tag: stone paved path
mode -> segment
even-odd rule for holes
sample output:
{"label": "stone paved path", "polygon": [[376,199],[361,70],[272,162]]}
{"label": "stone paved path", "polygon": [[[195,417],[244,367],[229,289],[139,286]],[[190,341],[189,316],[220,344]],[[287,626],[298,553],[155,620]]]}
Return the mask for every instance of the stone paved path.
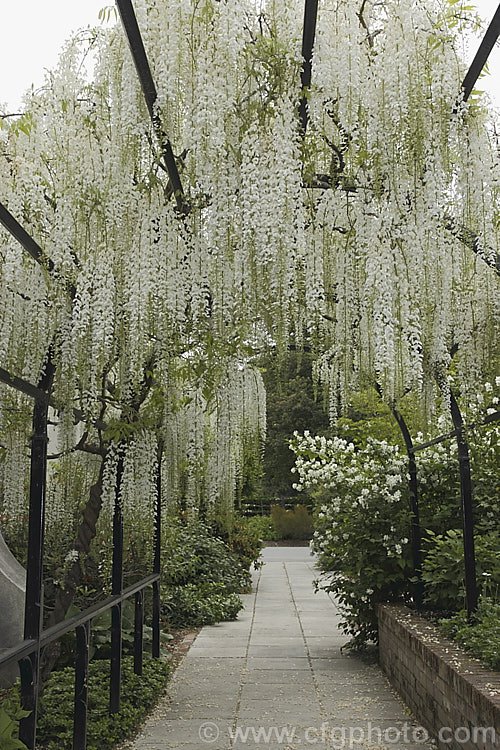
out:
{"label": "stone paved path", "polygon": [[379,667],[340,650],[347,640],[338,627],[340,618],[334,602],[325,592],[314,593],[312,583],[316,573],[308,548],[275,548],[264,549],[265,566],[256,573],[253,593],[244,597],[245,607],[237,621],[204,627],[178,669],[170,685],[169,697],[160,704],[133,745],[133,750],[212,750],[281,748],[290,750],[300,748],[357,748],[391,748],[411,750],[429,747],[416,732],[416,725],[402,703],[394,696]]}

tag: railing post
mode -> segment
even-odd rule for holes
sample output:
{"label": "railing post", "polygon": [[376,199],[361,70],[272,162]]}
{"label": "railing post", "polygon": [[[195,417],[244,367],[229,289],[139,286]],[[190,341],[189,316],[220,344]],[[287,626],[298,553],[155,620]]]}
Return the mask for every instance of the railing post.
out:
{"label": "railing post", "polygon": [[475,555],[471,473],[468,446],[464,432],[464,424],[460,410],[454,395],[450,390],[450,406],[452,419],[457,435],[457,440],[460,480],[463,537],[464,547],[466,600],[467,613],[469,618],[476,611],[478,600]]}
{"label": "railing post", "polygon": [[[123,588],[123,519],[121,497],[120,498],[123,472],[123,447],[120,444],[118,461],[113,522],[113,548],[112,571],[112,595],[121,595]],[[110,713],[116,713],[120,710],[121,676],[122,639],[122,606],[121,602],[113,606],[111,612],[111,660],[110,683]]]}
{"label": "railing post", "polygon": [[[154,546],[154,554],[153,573],[159,574],[161,569],[161,543],[162,521],[162,475],[161,470],[163,450],[163,443],[160,441],[158,445],[158,460],[155,517]],[[160,658],[160,580],[153,582],[153,600],[152,623],[152,654],[153,658]]]}
{"label": "railing post", "polygon": [[[48,394],[52,385],[55,369],[49,355],[45,368],[45,372],[41,379],[38,387],[47,394],[46,398],[35,398],[33,413],[33,433],[31,438],[29,516],[24,631],[24,638],[39,641],[41,631],[43,624],[43,603],[42,599],[44,528],[47,458],[47,448]],[[28,660],[23,660],[20,665],[21,685],[21,702],[24,709],[31,711],[30,715],[20,721],[19,738],[31,750],[35,749],[39,678],[40,650],[39,646]]]}
{"label": "railing post", "polygon": [[31,750],[35,750],[36,734],[36,725],[38,694],[39,662],[40,651],[38,650],[35,654],[21,660],[19,663],[21,694],[21,704],[23,709],[32,711],[30,715],[20,720],[19,729],[19,739]]}
{"label": "railing post", "polygon": [[73,750],[86,750],[87,738],[88,673],[90,632],[90,620],[76,628],[76,653],[75,676],[74,715],[73,738]]}

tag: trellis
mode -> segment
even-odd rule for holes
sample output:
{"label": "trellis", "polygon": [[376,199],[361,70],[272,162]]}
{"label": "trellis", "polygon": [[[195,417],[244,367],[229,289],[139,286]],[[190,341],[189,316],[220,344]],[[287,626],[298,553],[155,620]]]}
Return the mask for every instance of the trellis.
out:
{"label": "trellis", "polygon": [[[35,746],[41,651],[64,634],[75,629],[77,638],[73,750],[86,750],[88,660],[91,620],[103,612],[112,610],[110,712],[119,711],[120,696],[122,605],[127,598],[135,597],[134,671],[139,675],[142,670],[142,632],[144,612],[144,589],[153,586],[153,656],[158,659],[160,652],[160,624],[161,461],[158,467],[153,574],[123,590],[123,519],[119,495],[124,453],[119,452],[113,523],[113,556],[111,597],[76,616],[42,631],[42,573],[44,550],[43,538],[47,457],[47,427],[49,406],[55,406],[50,394],[55,370],[50,349],[46,356],[44,374],[36,386],[0,368],[0,381],[33,399],[33,429],[30,454],[29,528],[24,640],[0,656],[0,667],[18,662],[20,667],[22,703],[32,714],[21,721],[20,738],[32,750]],[[456,435],[458,439],[463,508],[468,610],[472,611],[476,604],[473,538],[471,515],[470,472],[467,480],[468,455],[462,418],[455,399],[452,394],[452,416],[455,428],[453,432],[424,444],[414,446],[406,424],[397,411],[393,412],[402,431],[410,462],[410,494],[412,505],[414,562],[416,572],[420,570],[420,537],[416,477],[415,452]],[[117,6],[129,44],[154,131],[159,141],[169,180],[167,194],[174,196],[179,214],[184,216],[189,210],[171,143],[164,131],[156,110],[157,92],[136,16],[131,0],[117,0]],[[302,52],[303,63],[301,75],[302,97],[298,107],[303,136],[308,126],[307,92],[311,85],[312,53],[315,39],[318,0],[305,0]],[[476,55],[462,83],[461,101],[467,100],[500,33],[500,5],[486,32]],[[53,261],[0,202],[0,222],[32,258],[51,273],[54,269]],[[500,254],[485,256],[476,233],[445,216],[443,226],[500,274]],[[310,187],[326,189],[332,186],[329,175],[316,175]],[[76,423],[83,420],[83,414],[78,410],[73,410]],[[98,420],[93,425],[105,430],[106,424]],[[500,418],[497,413],[488,417],[485,423]],[[69,288],[70,297],[74,297],[74,290]]]}

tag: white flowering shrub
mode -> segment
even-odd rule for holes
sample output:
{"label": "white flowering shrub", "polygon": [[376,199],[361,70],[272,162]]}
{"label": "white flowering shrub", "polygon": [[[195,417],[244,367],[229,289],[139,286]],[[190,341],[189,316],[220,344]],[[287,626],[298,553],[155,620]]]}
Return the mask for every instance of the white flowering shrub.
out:
{"label": "white flowering shrub", "polygon": [[[411,520],[408,478],[408,458],[403,448],[369,437],[359,440],[363,428],[358,428],[356,444],[340,437],[328,438],[295,433],[290,445],[296,456],[294,471],[298,479],[295,488],[308,493],[315,503],[315,531],[311,547],[317,554],[323,575],[318,585],[335,594],[344,613],[344,629],[352,638],[351,644],[358,647],[377,636],[375,603],[391,601],[412,602],[414,572],[411,545]],[[422,543],[424,601],[433,608],[460,610],[464,603],[465,585],[459,470],[456,440],[452,438],[416,453],[419,509]],[[498,513],[500,445],[500,427],[492,423],[467,430],[472,480],[478,583],[479,591],[497,587],[500,580],[500,517]],[[497,381],[493,387],[487,383],[473,403],[463,409],[464,416],[479,423],[498,406]],[[438,420],[439,433],[450,431],[449,421],[443,417]],[[416,434],[414,444],[425,441],[423,434]]]}
{"label": "white flowering shrub", "polygon": [[359,646],[378,635],[374,606],[377,602],[406,600],[410,597],[411,587],[409,580],[411,573],[410,526],[406,459],[397,446],[392,446],[384,441],[369,440],[365,448],[356,449],[354,444],[340,438],[313,437],[306,432],[301,436],[296,432],[290,444],[296,455],[295,471],[298,476],[297,489],[308,491],[315,503],[315,531],[311,547],[318,555],[320,567],[325,576],[319,585],[335,594],[344,614],[344,631],[351,636],[353,645]]}

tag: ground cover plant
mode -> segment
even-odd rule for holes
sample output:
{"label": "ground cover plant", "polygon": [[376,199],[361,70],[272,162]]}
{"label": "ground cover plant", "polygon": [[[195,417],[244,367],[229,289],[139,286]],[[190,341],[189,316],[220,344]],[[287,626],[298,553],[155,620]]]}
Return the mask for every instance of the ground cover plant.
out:
{"label": "ground cover plant", "polygon": [[[133,657],[125,656],[122,662],[121,705],[119,713],[109,714],[109,659],[95,659],[89,664],[87,750],[109,750],[132,734],[140,725],[149,711],[166,689],[172,666],[164,660],[145,658],[141,677],[133,673]],[[71,750],[73,745],[74,667],[70,666],[54,672],[45,684],[38,711],[37,734],[37,749],[42,750]],[[2,704],[0,708],[0,747],[4,750],[25,750],[26,746],[17,739],[17,725],[20,718],[30,713],[20,708],[19,684],[16,685],[2,695]]]}
{"label": "ground cover plant", "polygon": [[462,610],[454,616],[440,621],[439,626],[447,636],[455,640],[464,648],[481,661],[488,668],[500,671],[500,603],[497,598],[493,599],[485,594],[480,599],[477,612],[473,616],[472,620],[468,619],[466,611]]}
{"label": "ground cover plant", "polygon": [[[96,660],[91,662],[89,670],[88,699],[88,750],[99,750],[111,748],[138,728],[150,709],[165,691],[171,666],[162,660],[148,660],[144,662],[142,676],[135,675],[133,671],[133,660],[129,657],[124,657],[122,667],[122,694],[120,711],[115,714],[109,714],[109,660]],[[74,695],[74,668],[68,668],[54,673],[47,683],[40,704],[37,736],[39,744],[45,750],[72,750],[72,722]]]}

